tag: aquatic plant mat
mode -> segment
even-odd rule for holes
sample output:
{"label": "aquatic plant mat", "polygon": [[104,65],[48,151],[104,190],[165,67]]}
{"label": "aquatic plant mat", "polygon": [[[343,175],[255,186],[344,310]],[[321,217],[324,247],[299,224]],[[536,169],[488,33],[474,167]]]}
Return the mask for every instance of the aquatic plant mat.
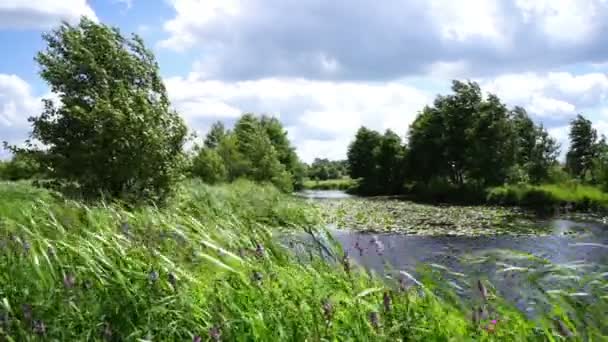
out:
{"label": "aquatic plant mat", "polygon": [[320,208],[325,223],[336,228],[360,231],[383,232],[397,232],[407,234],[434,236],[440,235],[461,236],[471,236],[505,234],[524,235],[537,235],[549,232],[549,227],[545,227],[536,220],[534,214],[513,208],[508,208],[481,206],[453,206],[443,205],[439,206],[413,203],[409,201],[381,198],[364,199],[359,198],[336,200],[321,200],[313,202]]}

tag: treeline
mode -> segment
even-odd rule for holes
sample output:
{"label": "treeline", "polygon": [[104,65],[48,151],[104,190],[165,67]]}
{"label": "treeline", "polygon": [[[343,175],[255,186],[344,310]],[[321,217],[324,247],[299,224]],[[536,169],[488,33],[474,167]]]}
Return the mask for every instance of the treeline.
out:
{"label": "treeline", "polygon": [[266,116],[258,117],[249,113],[243,115],[236,123],[232,130],[226,129],[222,122],[217,122],[213,124],[204,141],[203,146],[197,146],[191,162],[190,171],[190,176],[199,177],[208,183],[229,182],[242,177],[261,182],[271,182],[280,189],[287,192],[301,188],[305,170],[289,140],[286,132],[278,119]]}
{"label": "treeline", "polygon": [[307,165],[307,171],[306,173],[309,179],[314,180],[318,180],[322,181],[329,180],[340,179],[348,176],[348,164],[346,160],[338,160],[334,161],[324,158],[315,158],[313,162],[309,165]]}
{"label": "treeline", "polygon": [[484,97],[478,83],[454,81],[452,87],[453,94],[437,96],[433,104],[424,108],[410,126],[406,141],[390,129],[382,134],[364,127],[360,128],[348,149],[348,161],[350,177],[359,180],[358,193],[368,195],[414,193],[439,196],[451,193],[468,194],[479,194],[489,187],[507,184],[535,184],[561,182],[570,178],[591,184],[608,185],[608,149],[603,138],[599,139],[589,120],[579,114],[571,123],[570,144],[565,167],[558,162],[560,147],[543,126],[534,123],[523,107],[508,108],[497,96],[490,94]]}

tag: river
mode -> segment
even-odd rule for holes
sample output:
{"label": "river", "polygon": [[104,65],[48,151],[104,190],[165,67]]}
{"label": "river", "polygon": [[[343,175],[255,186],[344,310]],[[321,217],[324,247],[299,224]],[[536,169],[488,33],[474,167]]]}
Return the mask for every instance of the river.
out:
{"label": "river", "polygon": [[[592,299],[589,280],[605,281],[608,276],[606,266],[608,262],[608,226],[594,221],[576,221],[555,217],[551,218],[538,218],[537,223],[544,233],[538,236],[532,235],[519,236],[506,234],[482,236],[437,236],[411,235],[400,233],[372,233],[329,227],[333,238],[338,241],[351,258],[363,267],[380,275],[397,279],[402,270],[411,275],[418,274],[420,265],[427,265],[431,268],[442,272],[442,279],[457,292],[468,295],[477,279],[483,279],[495,286],[502,296],[530,314],[539,309],[539,302],[544,294],[559,291]],[[301,194],[315,201],[334,201],[350,198],[347,194],[337,191],[315,191]]]}

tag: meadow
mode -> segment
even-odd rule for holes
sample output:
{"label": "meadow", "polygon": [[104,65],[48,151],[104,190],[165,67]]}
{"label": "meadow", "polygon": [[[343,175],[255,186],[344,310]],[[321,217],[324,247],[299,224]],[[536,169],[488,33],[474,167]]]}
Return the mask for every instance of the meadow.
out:
{"label": "meadow", "polygon": [[[596,315],[606,308],[606,296],[590,304],[571,296],[566,303],[560,299],[545,316],[530,318],[502,300],[488,281],[470,278],[467,282],[476,296],[467,300],[457,297],[445,283],[445,271],[438,269],[422,271],[418,279],[407,273],[387,280],[359,268],[322,229],[323,216],[320,208],[296,197],[284,194],[269,185],[257,185],[248,181],[238,181],[233,184],[210,186],[197,182],[184,182],[169,205],[161,208],[149,206],[127,209],[116,203],[84,203],[70,200],[50,191],[35,188],[27,183],[0,183],[0,341],[78,341],[82,340],[131,341],[252,341],[355,340],[360,341],[429,340],[503,340],[507,341],[556,340],[569,336],[575,340],[597,340],[606,335],[607,324]],[[291,247],[276,236],[287,234],[315,236],[304,255],[292,253]],[[594,278],[594,289],[606,285],[605,280]],[[330,256],[320,257],[321,243]]]}

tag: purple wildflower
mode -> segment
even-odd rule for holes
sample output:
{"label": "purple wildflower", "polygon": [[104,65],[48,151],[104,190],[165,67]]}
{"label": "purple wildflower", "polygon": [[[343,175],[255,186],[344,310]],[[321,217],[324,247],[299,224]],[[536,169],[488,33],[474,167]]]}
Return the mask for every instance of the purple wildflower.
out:
{"label": "purple wildflower", "polygon": [[63,282],[64,286],[69,289],[73,288],[76,282],[75,276],[71,273],[68,273],[64,275]]}
{"label": "purple wildflower", "polygon": [[28,242],[24,240],[22,243],[22,245],[23,249],[26,254],[30,251],[31,247],[31,246]]}
{"label": "purple wildflower", "polygon": [[193,337],[193,342],[201,342],[202,340],[201,336],[197,336],[199,335]]}
{"label": "purple wildflower", "polygon": [[327,321],[329,321],[332,319],[333,313],[333,306],[329,298],[327,298],[323,300],[323,302],[322,306],[324,315]]}
{"label": "purple wildflower", "polygon": [[34,323],[33,327],[34,333],[35,333],[42,336],[46,334],[46,327],[44,323],[40,320],[36,320]]}
{"label": "purple wildflower", "polygon": [[255,252],[256,256],[260,258],[264,257],[265,253],[265,249],[264,246],[258,243],[257,242]]}
{"label": "purple wildflower", "polygon": [[33,312],[32,307],[30,304],[23,304],[22,307],[23,315],[26,322],[31,322],[33,316]]}
{"label": "purple wildflower", "polygon": [[157,272],[154,270],[152,270],[149,274],[149,280],[151,283],[155,283],[158,280],[159,276],[158,272]]}
{"label": "purple wildflower", "polygon": [[377,312],[371,312],[369,315],[369,319],[371,324],[373,328],[377,329],[380,327],[379,316]]}
{"label": "purple wildflower", "polygon": [[217,342],[221,341],[221,331],[219,326],[215,325],[213,327],[209,329],[209,336],[211,340]]}
{"label": "purple wildflower", "polygon": [[387,313],[391,311],[392,307],[392,299],[390,295],[389,291],[385,291],[387,292],[384,292],[383,299],[384,308]]}

